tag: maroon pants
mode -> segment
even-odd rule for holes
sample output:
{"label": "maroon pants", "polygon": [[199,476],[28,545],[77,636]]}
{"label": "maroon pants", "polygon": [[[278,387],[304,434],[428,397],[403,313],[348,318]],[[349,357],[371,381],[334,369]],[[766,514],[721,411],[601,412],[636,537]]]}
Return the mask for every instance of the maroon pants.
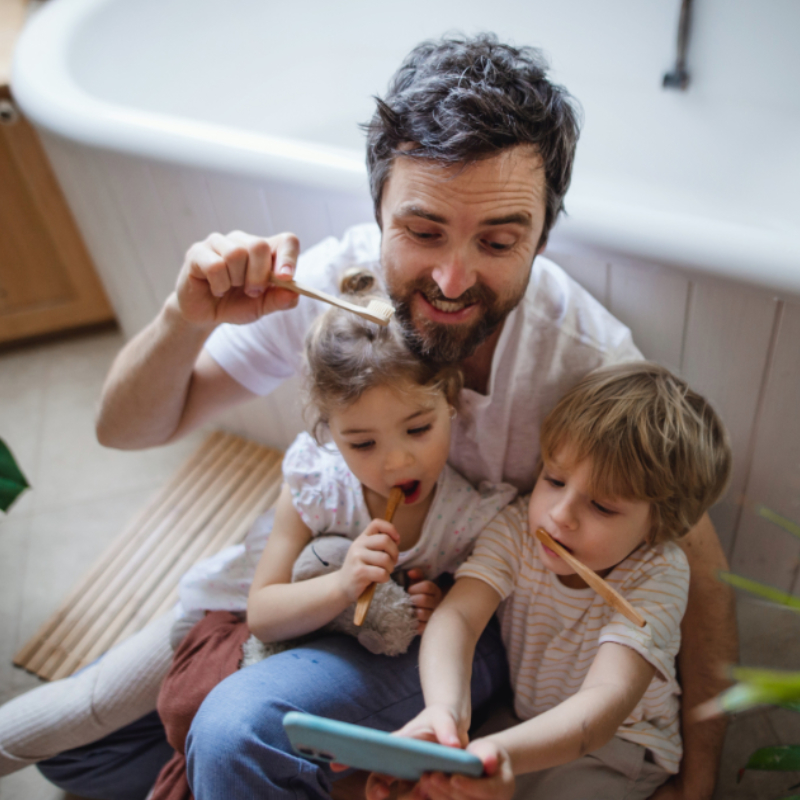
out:
{"label": "maroon pants", "polygon": [[191,629],[174,654],[172,665],[161,687],[156,708],[165,728],[168,742],[175,750],[173,757],[162,769],[154,787],[152,800],[192,800],[186,775],[185,742],[193,719],[205,697],[223,679],[237,670],[242,658],[242,646],[250,634],[245,622],[232,613],[217,611],[209,613]]}

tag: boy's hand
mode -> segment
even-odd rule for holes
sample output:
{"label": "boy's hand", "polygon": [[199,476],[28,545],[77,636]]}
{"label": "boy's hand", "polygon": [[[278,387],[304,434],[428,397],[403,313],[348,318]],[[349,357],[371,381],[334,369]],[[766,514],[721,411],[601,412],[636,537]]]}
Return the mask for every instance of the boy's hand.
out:
{"label": "boy's hand", "polygon": [[418,634],[422,634],[431,615],[441,602],[444,594],[437,584],[429,580],[425,580],[422,571],[416,568],[408,571],[408,577],[411,582],[407,590],[412,600],[415,615],[418,621]]}
{"label": "boy's hand", "polygon": [[508,752],[490,740],[482,739],[469,744],[467,750],[480,758],[484,765],[484,776],[480,778],[472,778],[461,775],[446,775],[442,773],[432,773],[424,775],[414,791],[414,798],[420,800],[487,800],[511,800],[515,790],[515,781]]}
{"label": "boy's hand", "polygon": [[176,291],[177,305],[185,321],[197,326],[212,327],[225,322],[237,324],[249,323],[270,312],[291,308],[297,304],[298,295],[290,290],[278,289],[271,285],[269,276],[292,278],[299,251],[299,242],[295,234],[285,233],[266,238],[253,236],[240,231],[234,231],[226,235],[213,233],[201,242],[193,244],[187,252],[177,280]]}
{"label": "boy's hand", "polygon": [[348,551],[343,564],[338,573],[342,590],[352,602],[356,601],[363,591],[372,583],[383,583],[388,581],[399,556],[399,535],[392,523],[379,519],[371,521],[362,534],[354,540]]}
{"label": "boy's hand", "polygon": [[427,707],[398,731],[397,735],[439,743],[449,747],[462,748],[466,747],[469,741],[468,732],[469,720],[459,720],[455,711],[447,705],[441,704],[434,704]]}

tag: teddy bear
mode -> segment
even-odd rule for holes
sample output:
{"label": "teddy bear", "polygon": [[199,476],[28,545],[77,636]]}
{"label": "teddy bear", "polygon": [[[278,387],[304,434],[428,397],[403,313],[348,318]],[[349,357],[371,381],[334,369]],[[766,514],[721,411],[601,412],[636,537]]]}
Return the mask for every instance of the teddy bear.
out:
{"label": "teddy bear", "polygon": [[[392,580],[382,584],[378,584],[363,625],[359,627],[354,622],[355,602],[320,630],[302,637],[281,642],[265,643],[252,636],[244,643],[242,668],[312,639],[322,632],[340,632],[356,637],[361,644],[372,653],[392,656],[405,653],[417,633],[417,620],[413,613],[411,598],[404,588]],[[300,553],[293,568],[292,581],[297,582],[332,572],[340,568],[352,542],[348,538],[337,535],[322,535],[313,539]]]}

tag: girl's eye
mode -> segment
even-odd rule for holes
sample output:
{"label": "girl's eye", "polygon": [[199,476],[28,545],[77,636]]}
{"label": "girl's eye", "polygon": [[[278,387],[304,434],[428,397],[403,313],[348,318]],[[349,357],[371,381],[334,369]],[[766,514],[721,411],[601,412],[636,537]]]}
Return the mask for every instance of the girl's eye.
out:
{"label": "girl's eye", "polygon": [[374,440],[369,440],[364,442],[350,443],[350,449],[360,451],[367,450],[374,446],[375,443]]}
{"label": "girl's eye", "polygon": [[427,432],[432,429],[432,424],[430,423],[423,426],[418,427],[414,428],[408,430],[408,434],[413,436],[415,435],[419,435],[423,434]]}
{"label": "girl's eye", "polygon": [[606,507],[595,501],[593,501],[593,504],[597,510],[606,515],[612,515],[616,513],[615,511]]}
{"label": "girl's eye", "polygon": [[545,480],[554,487],[561,488],[565,485],[564,482],[548,476],[546,475]]}

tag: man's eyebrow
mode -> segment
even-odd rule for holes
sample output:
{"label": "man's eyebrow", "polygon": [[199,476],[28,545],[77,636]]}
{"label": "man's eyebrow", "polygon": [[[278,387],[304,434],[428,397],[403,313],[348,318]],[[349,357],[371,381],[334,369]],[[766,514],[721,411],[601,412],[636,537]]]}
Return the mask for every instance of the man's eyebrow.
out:
{"label": "man's eyebrow", "polygon": [[530,215],[522,212],[518,212],[500,217],[484,220],[481,224],[493,226],[497,226],[509,224],[514,224],[523,226],[528,228],[532,226],[532,219]]}
{"label": "man's eyebrow", "polygon": [[[530,214],[523,212],[517,212],[498,217],[494,217],[483,220],[480,225],[499,226],[510,224],[514,224],[529,228],[533,226],[532,218]],[[412,216],[417,217],[440,224],[447,224],[448,220],[441,215],[430,212],[419,206],[411,204],[406,206],[402,206],[397,212],[396,217],[401,218]]]}
{"label": "man's eyebrow", "polygon": [[417,217],[441,224],[446,224],[448,220],[440,215],[432,213],[417,205],[413,204],[409,204],[399,208],[395,216],[399,218],[412,216]]}

